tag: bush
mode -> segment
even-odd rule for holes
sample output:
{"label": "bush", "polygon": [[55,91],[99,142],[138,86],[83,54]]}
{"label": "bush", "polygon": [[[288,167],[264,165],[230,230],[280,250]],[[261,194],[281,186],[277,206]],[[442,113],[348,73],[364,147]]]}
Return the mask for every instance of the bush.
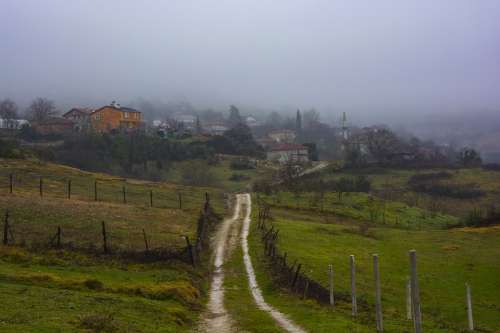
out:
{"label": "bush", "polygon": [[412,176],[408,181],[409,188],[414,191],[428,194],[434,196],[440,196],[461,199],[471,199],[480,197],[486,194],[479,187],[479,185],[474,183],[466,184],[451,184],[440,182],[443,180],[452,178],[452,174],[448,172],[438,172],[436,173],[417,174]]}
{"label": "bush", "polygon": [[500,211],[495,208],[496,207],[492,207],[485,212],[479,209],[475,209],[471,211],[464,221],[464,225],[471,227],[485,227],[497,224],[500,224]]}
{"label": "bush", "polygon": [[212,171],[208,169],[204,163],[192,161],[185,164],[187,165],[183,168],[181,177],[184,184],[194,186],[210,186],[214,184],[216,180],[215,176]]}
{"label": "bush", "polygon": [[484,170],[493,171],[500,171],[500,164],[498,163],[490,163],[486,164],[483,164],[482,167]]}
{"label": "bush", "polygon": [[441,196],[460,199],[472,199],[480,197],[485,195],[484,191],[481,190],[478,185],[474,183],[461,185],[459,184],[445,184],[430,182],[432,183],[425,183],[411,184],[411,189],[416,192],[420,192],[435,196]]}
{"label": "bush", "polygon": [[244,170],[255,169],[255,165],[250,159],[246,158],[240,158],[233,160],[230,164],[230,168],[234,170]]}
{"label": "bush", "polygon": [[0,140],[0,157],[5,158],[23,158],[24,156],[23,152],[20,147],[17,141],[9,140]]}
{"label": "bush", "polygon": [[232,181],[241,181],[248,180],[251,178],[247,176],[242,174],[233,173],[230,177],[229,180]]}

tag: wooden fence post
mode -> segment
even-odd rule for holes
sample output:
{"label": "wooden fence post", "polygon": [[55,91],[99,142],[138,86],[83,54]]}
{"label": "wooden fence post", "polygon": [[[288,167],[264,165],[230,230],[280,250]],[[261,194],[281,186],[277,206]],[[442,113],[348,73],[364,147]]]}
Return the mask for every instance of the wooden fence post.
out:
{"label": "wooden fence post", "polygon": [[71,199],[71,187],[72,183],[71,180],[68,180],[67,191],[67,198],[70,199]]}
{"label": "wooden fence post", "polygon": [[299,273],[301,268],[301,264],[298,264],[293,280],[291,286],[292,290],[295,285],[298,278]]}
{"label": "wooden fence post", "polygon": [[182,209],[182,196],[180,192],[178,192],[178,199],[179,209]]}
{"label": "wooden fence post", "polygon": [[44,178],[40,177],[39,184],[39,189],[40,197],[43,197],[43,179]]}
{"label": "wooden fence post", "polygon": [[305,281],[305,286],[302,299],[306,299],[308,294],[309,283],[309,279],[306,278]]}
{"label": "wooden fence post", "polygon": [[97,186],[97,180],[95,180],[94,183],[94,201],[98,201]]}
{"label": "wooden fence post", "polygon": [[8,245],[8,241],[9,217],[9,212],[7,211],[6,210],[4,223],[3,238],[3,245]]}
{"label": "wooden fence post", "polygon": [[329,283],[329,297],[330,305],[333,306],[334,306],[334,288],[333,265],[331,264],[328,265]]}
{"label": "wooden fence post", "polygon": [[407,281],[406,290],[406,305],[407,315],[407,319],[410,320],[412,319],[412,308],[411,289],[411,281],[409,277],[408,277]]}
{"label": "wooden fence post", "polygon": [[413,312],[414,330],[415,333],[421,333],[422,331],[421,317],[420,300],[417,273],[416,254],[416,250],[410,250],[409,253],[410,260],[411,282],[412,310]]}
{"label": "wooden fence post", "polygon": [[103,245],[103,250],[106,255],[108,252],[107,239],[107,235],[106,230],[105,223],[106,222],[102,221],[102,227]]}
{"label": "wooden fence post", "polygon": [[188,253],[190,258],[191,263],[194,268],[195,265],[195,260],[194,255],[193,248],[191,244],[188,236],[184,236],[186,241]]}
{"label": "wooden fence post", "polygon": [[145,244],[146,251],[149,252],[149,245],[146,233],[144,228],[142,229],[143,235],[143,236]]}
{"label": "wooden fence post", "polygon": [[383,318],[382,314],[381,295],[380,277],[379,266],[378,255],[374,253],[373,258],[375,287],[375,291],[376,297],[375,296],[376,306],[376,316],[377,332],[383,332]]}
{"label": "wooden fence post", "polygon": [[10,190],[10,194],[14,193],[13,192],[13,174],[10,174],[9,176]]}
{"label": "wooden fence post", "polygon": [[122,187],[123,203],[126,204],[127,202],[126,195],[126,191],[125,186]]}
{"label": "wooden fence post", "polygon": [[61,228],[59,225],[57,228],[56,240],[56,244],[59,249],[61,246]]}
{"label": "wooden fence post", "polygon": [[153,207],[153,192],[154,191],[150,190],[150,207]]}
{"label": "wooden fence post", "polygon": [[468,323],[468,327],[470,332],[474,331],[474,326],[473,317],[472,306],[471,289],[469,284],[467,282],[466,285],[466,295],[467,307]]}
{"label": "wooden fence post", "polygon": [[351,285],[351,291],[352,311],[352,316],[356,316],[357,314],[357,309],[356,288],[355,267],[355,259],[354,255],[350,255],[350,265]]}

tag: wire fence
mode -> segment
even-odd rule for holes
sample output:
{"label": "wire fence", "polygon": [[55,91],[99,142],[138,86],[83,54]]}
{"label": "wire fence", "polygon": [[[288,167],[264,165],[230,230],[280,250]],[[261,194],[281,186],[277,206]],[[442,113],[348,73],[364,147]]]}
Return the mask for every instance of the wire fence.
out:
{"label": "wire fence", "polygon": [[105,202],[148,206],[158,208],[197,209],[203,205],[207,196],[212,196],[212,205],[218,208],[222,208],[223,194],[212,189],[194,189],[190,187],[169,185],[146,182],[131,182],[124,179],[114,178],[110,179],[90,177],[65,177],[53,175],[40,174],[24,171],[18,171],[12,174],[3,170],[0,174],[0,192],[13,194],[17,193],[34,195],[45,198]]}
{"label": "wire fence", "polygon": [[[411,331],[419,333],[423,330],[419,285],[418,280],[416,250],[409,251],[409,268],[410,273],[406,285],[402,286],[404,296],[403,311],[391,312],[390,316],[384,317],[382,305],[382,295],[380,282],[379,261],[378,255],[373,254],[374,290],[375,298],[368,300],[365,294],[361,294],[356,289],[356,262],[353,254],[349,256],[349,290],[345,291],[335,287],[334,280],[334,273],[332,265],[325,266],[325,280],[317,281],[308,276],[304,264],[292,259],[287,252],[281,252],[277,245],[279,233],[270,220],[270,210],[271,206],[263,201],[258,201],[258,219],[257,228],[260,232],[264,255],[268,258],[269,267],[272,271],[274,282],[280,286],[286,288],[303,299],[313,299],[321,304],[345,309],[350,307],[353,318],[365,323],[373,323],[377,332],[383,332],[385,326],[397,327],[400,331]],[[462,327],[463,331],[474,331],[475,327],[472,306],[472,297],[470,285],[466,284],[464,291],[466,308],[464,312],[464,318],[466,317],[467,327]]]}

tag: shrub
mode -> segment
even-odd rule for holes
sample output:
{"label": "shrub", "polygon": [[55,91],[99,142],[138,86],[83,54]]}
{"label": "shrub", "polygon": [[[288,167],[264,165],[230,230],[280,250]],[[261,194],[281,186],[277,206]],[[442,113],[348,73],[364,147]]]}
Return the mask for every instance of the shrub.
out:
{"label": "shrub", "polygon": [[194,186],[210,186],[214,184],[216,180],[215,176],[212,171],[208,169],[204,163],[192,161],[187,163],[185,168],[183,168],[181,177],[184,184]]}
{"label": "shrub", "polygon": [[483,164],[482,167],[484,170],[493,171],[500,171],[500,164],[498,163],[490,163],[486,164]]}
{"label": "shrub", "polygon": [[244,170],[255,169],[255,165],[250,159],[246,158],[240,158],[233,160],[230,164],[230,168],[234,170]]}
{"label": "shrub", "polygon": [[248,180],[251,178],[247,176],[242,174],[233,173],[230,177],[229,180],[234,181],[241,181]]}

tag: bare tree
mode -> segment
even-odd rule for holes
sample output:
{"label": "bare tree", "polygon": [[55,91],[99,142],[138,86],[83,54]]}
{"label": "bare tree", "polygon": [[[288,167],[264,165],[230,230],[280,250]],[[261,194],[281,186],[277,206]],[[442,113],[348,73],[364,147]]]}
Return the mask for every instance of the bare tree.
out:
{"label": "bare tree", "polygon": [[46,120],[51,117],[56,115],[57,113],[54,102],[51,100],[44,98],[39,97],[33,100],[28,110],[30,116],[32,120],[39,122]]}
{"label": "bare tree", "polygon": [[15,102],[7,98],[7,99],[1,101],[0,104],[0,118],[1,118],[6,122],[6,126],[9,128],[13,128],[15,124],[14,120],[18,118],[18,108]]}

